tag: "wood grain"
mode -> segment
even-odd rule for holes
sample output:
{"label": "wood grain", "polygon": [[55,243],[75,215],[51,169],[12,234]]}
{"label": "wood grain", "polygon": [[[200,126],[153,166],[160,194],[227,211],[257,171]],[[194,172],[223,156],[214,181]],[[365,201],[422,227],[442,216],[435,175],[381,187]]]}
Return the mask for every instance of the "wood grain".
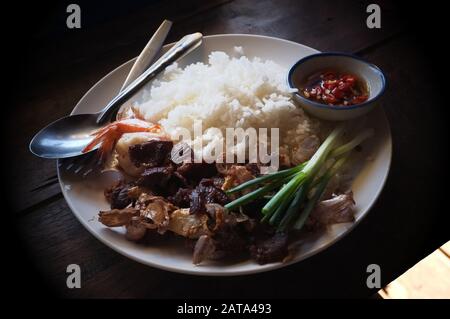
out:
{"label": "wood grain", "polygon": [[[442,247],[441,247],[415,265],[410,269],[388,285],[380,292],[383,298],[392,299],[450,299],[450,260],[449,256],[442,252]],[[448,241],[447,246],[450,244]]]}

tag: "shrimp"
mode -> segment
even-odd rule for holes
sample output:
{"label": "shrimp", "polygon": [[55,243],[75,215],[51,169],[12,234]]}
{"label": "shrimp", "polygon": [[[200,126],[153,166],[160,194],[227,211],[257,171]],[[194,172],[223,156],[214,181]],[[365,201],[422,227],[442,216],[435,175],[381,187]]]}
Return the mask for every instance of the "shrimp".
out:
{"label": "shrimp", "polygon": [[124,120],[116,121],[109,124],[104,127],[94,131],[91,135],[95,136],[93,140],[82,150],[83,153],[88,152],[101,143],[98,153],[101,163],[105,161],[107,157],[113,150],[117,142],[123,134],[127,133],[146,132],[159,133],[162,129],[160,125],[156,124],[151,124],[145,121],[137,119],[126,119]]}
{"label": "shrimp", "polygon": [[138,178],[142,174],[146,167],[142,165],[138,167],[132,162],[130,157],[129,148],[133,145],[144,143],[153,140],[169,140],[169,137],[164,134],[160,133],[138,132],[136,133],[127,133],[123,134],[117,142],[115,148],[117,164],[120,169],[124,171],[127,175],[132,176]]}

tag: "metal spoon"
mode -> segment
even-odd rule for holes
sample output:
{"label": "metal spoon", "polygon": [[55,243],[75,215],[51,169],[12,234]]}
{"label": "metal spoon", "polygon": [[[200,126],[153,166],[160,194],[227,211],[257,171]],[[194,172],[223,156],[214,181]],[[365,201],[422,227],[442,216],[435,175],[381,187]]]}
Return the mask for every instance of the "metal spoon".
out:
{"label": "metal spoon", "polygon": [[[148,69],[155,59],[161,49],[166,38],[172,26],[172,22],[168,20],[164,20],[157,30],[152,36],[145,47],[138,56],[130,70],[119,92],[122,91]],[[96,169],[102,167],[98,157],[94,156],[95,152],[90,152],[87,154],[83,154],[79,156],[59,159],[58,163],[58,167],[66,172],[68,172],[85,177],[96,170]],[[122,108],[128,103],[124,103],[118,110],[120,113]]]}
{"label": "metal spoon", "polygon": [[168,66],[177,60],[196,49],[202,42],[202,33],[194,33],[184,37],[179,41],[147,70],[114,98],[100,112],[92,114],[80,114],[68,116],[55,121],[47,126],[35,135],[31,142],[29,147],[31,152],[39,157],[48,158],[66,158],[81,155],[84,148],[93,138],[92,132],[104,126],[113,116],[119,107],[131,97],[146,83],[154,78]]}

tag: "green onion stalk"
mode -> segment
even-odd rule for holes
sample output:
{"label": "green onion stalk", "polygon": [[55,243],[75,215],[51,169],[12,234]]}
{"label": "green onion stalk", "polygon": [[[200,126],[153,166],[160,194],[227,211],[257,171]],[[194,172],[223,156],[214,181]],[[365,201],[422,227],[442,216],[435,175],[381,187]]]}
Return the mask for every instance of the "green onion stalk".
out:
{"label": "green onion stalk", "polygon": [[346,155],[336,161],[331,168],[327,170],[327,171],[324,175],[320,177],[318,184],[315,188],[314,193],[310,199],[309,199],[300,215],[293,226],[294,229],[299,230],[303,227],[307,219],[315,206],[319,201],[323,194],[330,180],[344,164],[348,157],[348,155]]}
{"label": "green onion stalk", "polygon": [[[344,130],[344,124],[340,124],[330,134],[309,161],[303,163],[292,168],[269,174],[253,179],[227,191],[229,195],[253,187],[260,186],[256,189],[225,205],[225,209],[232,210],[258,199],[266,197],[275,190],[279,189],[270,199],[262,209],[263,216],[262,221],[278,227],[277,231],[286,231],[292,227],[297,230],[302,228],[309,215],[323,194],[329,181],[343,165],[349,156],[349,152],[366,139],[373,135],[373,129],[368,129],[357,135],[354,139],[347,143],[336,147],[338,141]],[[335,160],[322,176],[318,176],[325,164],[329,160]],[[310,192],[314,193],[308,200],[307,196]]]}

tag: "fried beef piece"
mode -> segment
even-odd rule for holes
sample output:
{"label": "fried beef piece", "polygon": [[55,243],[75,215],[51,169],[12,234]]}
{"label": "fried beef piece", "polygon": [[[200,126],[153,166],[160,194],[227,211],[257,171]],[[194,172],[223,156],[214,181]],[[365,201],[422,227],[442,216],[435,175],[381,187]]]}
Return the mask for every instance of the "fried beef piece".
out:
{"label": "fried beef piece", "polygon": [[189,186],[189,182],[182,175],[175,171],[174,171],[172,175],[167,183],[166,187],[163,189],[161,189],[166,197],[174,196],[178,191],[179,189],[188,187]]}
{"label": "fried beef piece", "polygon": [[324,226],[333,224],[350,222],[354,222],[355,218],[354,217],[353,211],[355,203],[352,192],[347,192],[349,193],[334,196],[330,199],[324,200],[318,203],[311,214],[309,219],[310,224],[318,225],[322,225]]}
{"label": "fried beef piece", "polygon": [[207,215],[209,216],[208,223],[208,229],[210,230],[210,234],[200,236],[194,247],[193,258],[193,263],[196,264],[201,263],[203,260],[210,259],[214,260],[246,253],[248,245],[247,240],[248,238],[240,225],[244,223],[248,220],[247,216],[241,214],[237,215],[226,211],[221,205],[213,203],[214,204],[206,204]]}
{"label": "fried beef piece", "polygon": [[196,214],[205,213],[206,209],[205,208],[206,200],[203,194],[199,191],[194,190],[191,194],[190,201],[190,213],[192,214]]}
{"label": "fried beef piece", "polygon": [[173,174],[173,178],[175,183],[179,185],[181,187],[185,187],[189,185],[189,183],[187,179],[182,175],[178,172],[176,170]]}
{"label": "fried beef piece", "polygon": [[245,167],[251,174],[255,176],[259,176],[260,174],[260,169],[261,165],[257,163],[238,164],[222,163],[216,163],[216,168],[218,172],[222,175],[228,175],[233,174],[233,166]]}
{"label": "fried beef piece", "polygon": [[216,251],[220,253],[221,257],[234,256],[238,254],[245,253],[247,252],[247,248],[248,244],[246,239],[237,227],[224,227],[213,236],[213,238],[217,244],[216,245]]}
{"label": "fried beef piece", "polygon": [[226,190],[233,188],[243,183],[255,178],[255,177],[252,173],[246,166],[240,165],[234,165],[229,169],[228,169],[223,186],[223,189]]}
{"label": "fried beef piece", "polygon": [[256,163],[250,163],[245,165],[246,169],[254,176],[256,177],[260,175],[260,165]]}
{"label": "fried beef piece", "polygon": [[135,202],[141,195],[145,193],[145,194],[150,195],[154,195],[150,188],[144,186],[140,186],[136,185],[136,186],[131,187],[128,192],[128,196]]}
{"label": "fried beef piece", "polygon": [[145,143],[137,144],[133,145],[129,147],[129,154],[131,162],[137,167],[143,166],[150,167],[160,166],[161,165],[168,160],[170,154],[173,147],[173,141],[157,140],[151,140]]}
{"label": "fried beef piece", "polygon": [[172,196],[168,198],[170,202],[171,202],[175,205],[182,208],[188,208],[190,205],[191,195],[193,191],[193,189],[185,188],[179,188],[177,192]]}
{"label": "fried beef piece", "polygon": [[276,233],[267,239],[259,241],[255,243],[250,246],[250,253],[253,258],[260,264],[264,264],[272,262],[281,261],[288,255],[288,236],[283,233]]}
{"label": "fried beef piece", "polygon": [[206,163],[185,163],[177,168],[177,172],[184,177],[189,181],[191,181],[195,183],[199,182],[203,178],[209,178],[215,176],[217,173],[216,165],[214,163],[210,164]]}
{"label": "fried beef piece", "polygon": [[224,205],[229,202],[228,196],[218,187],[216,179],[202,179],[198,186],[194,189],[190,188],[181,188],[172,196],[168,199],[175,205],[179,207],[190,207],[191,214],[206,213],[207,210],[205,205],[213,203]]}
{"label": "fried beef piece", "polygon": [[247,250],[247,243],[243,236],[234,229],[231,228],[226,231],[222,230],[213,236],[209,235],[201,235],[195,244],[193,251],[193,264],[199,264],[205,260],[214,260],[223,259],[229,257],[235,257],[246,254]]}
{"label": "fried beef piece", "polygon": [[219,188],[214,185],[214,181],[211,179],[202,179],[198,186],[192,191],[190,198],[190,214],[201,213],[205,213],[206,209],[205,205],[211,203],[216,203],[222,205],[222,206],[229,202],[228,196]]}
{"label": "fried beef piece", "polygon": [[264,198],[260,198],[253,201],[242,206],[241,207],[242,211],[248,216],[252,218],[259,219],[260,217],[261,211],[263,207],[267,204],[267,199]]}
{"label": "fried beef piece", "polygon": [[151,188],[151,189],[156,186],[161,187],[165,187],[172,176],[174,169],[172,166],[166,166],[162,167],[154,167],[148,168],[142,173],[140,178],[138,179],[137,184],[143,186]]}
{"label": "fried beef piece", "polygon": [[170,214],[178,208],[167,201],[163,197],[159,196],[153,196],[145,194],[142,194],[136,203],[136,208],[140,209],[140,216],[142,219],[142,223],[146,228],[151,229],[156,229],[161,234],[165,233],[169,224]]}
{"label": "fried beef piece", "polygon": [[141,175],[137,182],[138,185],[149,188],[151,189],[153,193],[158,194],[165,197],[174,196],[180,188],[185,188],[189,186],[187,180],[181,175],[175,171],[174,165],[167,165],[169,166],[155,167],[147,168]]}
{"label": "fried beef piece", "polygon": [[133,199],[129,195],[129,190],[136,185],[133,183],[125,183],[124,181],[120,181],[120,182],[105,190],[105,196],[111,206],[111,209],[122,209],[126,207],[132,203]]}
{"label": "fried beef piece", "polygon": [[193,251],[193,264],[197,265],[201,263],[203,260],[210,259],[215,255],[216,249],[216,242],[208,235],[201,235],[195,244]]}
{"label": "fried beef piece", "polygon": [[127,208],[123,209],[114,209],[107,211],[99,211],[98,218],[101,223],[109,227],[114,227],[125,226],[131,221],[133,217],[139,215],[139,211],[134,208]]}
{"label": "fried beef piece", "polygon": [[212,182],[213,181],[214,186],[221,189],[224,183],[225,179],[223,177],[217,176],[212,176],[214,177],[211,177]]}
{"label": "fried beef piece", "polygon": [[222,163],[216,163],[216,170],[217,170],[219,174],[223,175],[227,175],[228,171],[234,164],[230,163],[226,163],[225,161]]}
{"label": "fried beef piece", "polygon": [[137,241],[141,240],[145,236],[147,232],[147,228],[145,226],[141,221],[141,220],[140,216],[133,216],[130,221],[126,226],[126,233],[125,235],[127,239],[133,241]]}
{"label": "fried beef piece", "polygon": [[189,209],[185,208],[181,208],[183,209],[178,209],[171,213],[169,221],[168,230],[176,234],[189,239],[194,239],[198,238],[203,235],[210,235],[211,233],[208,227],[208,216],[205,214],[190,214]]}
{"label": "fried beef piece", "polygon": [[241,223],[245,223],[249,221],[249,217],[242,213],[236,213],[227,211],[223,206],[216,203],[209,203],[205,205],[207,215],[210,217],[209,223],[209,227],[213,233],[217,233],[219,231],[223,229],[232,228],[236,226]]}

